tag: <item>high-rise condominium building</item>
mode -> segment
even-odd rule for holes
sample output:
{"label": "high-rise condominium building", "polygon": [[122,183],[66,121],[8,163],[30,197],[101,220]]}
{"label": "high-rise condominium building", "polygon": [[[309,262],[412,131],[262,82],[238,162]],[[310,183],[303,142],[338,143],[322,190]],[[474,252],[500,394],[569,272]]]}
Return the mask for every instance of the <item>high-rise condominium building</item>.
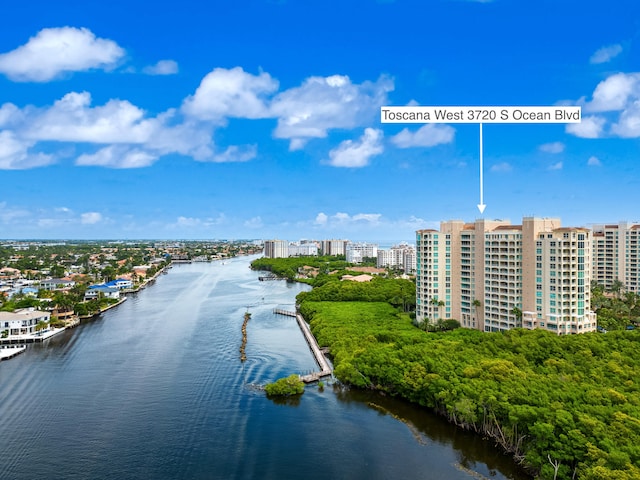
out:
{"label": "high-rise condominium building", "polygon": [[593,225],[593,244],[592,277],[597,283],[607,288],[615,287],[616,281],[626,291],[640,293],[640,225],[623,222],[615,224],[599,224]]}
{"label": "high-rise condominium building", "polygon": [[347,240],[330,239],[332,240],[321,240],[321,246],[322,254],[325,255],[335,256],[340,255],[346,255],[346,245],[350,242]]}
{"label": "high-rise condominium building", "polygon": [[591,274],[591,238],[589,230],[580,228],[560,228],[560,219],[525,217],[521,225],[511,225],[508,221],[480,219],[473,223],[458,221],[442,222],[440,230],[418,230],[416,255],[417,317],[419,321],[436,321],[440,319],[458,319],[463,327],[489,331],[507,330],[515,327],[542,328],[561,334],[593,331],[596,327],[595,314],[590,311],[589,285]]}
{"label": "high-rise condominium building", "polygon": [[289,256],[288,249],[288,242],[284,240],[264,240],[264,256],[268,258],[286,258]]}

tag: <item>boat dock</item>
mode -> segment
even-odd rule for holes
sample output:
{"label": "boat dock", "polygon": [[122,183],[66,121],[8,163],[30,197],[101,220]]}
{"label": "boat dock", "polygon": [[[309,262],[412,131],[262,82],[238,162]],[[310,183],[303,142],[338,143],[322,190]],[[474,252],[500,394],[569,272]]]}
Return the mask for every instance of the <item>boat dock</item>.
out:
{"label": "boat dock", "polygon": [[0,360],[7,360],[23,352],[27,349],[26,345],[2,345],[0,348]]}
{"label": "boat dock", "polygon": [[259,281],[267,281],[282,280],[286,280],[273,274],[270,274],[265,276],[260,276],[258,277]]}
{"label": "boat dock", "polygon": [[304,383],[312,383],[318,381],[322,378],[332,375],[332,369],[317,343],[317,342],[304,318],[298,313],[280,309],[274,309],[274,313],[288,316],[295,317],[298,324],[312,352],[317,363],[321,370],[307,375],[301,375],[300,378]]}
{"label": "boat dock", "polygon": [[296,317],[296,312],[289,311],[281,309],[275,308],[273,311],[274,314],[278,314],[292,317]]}

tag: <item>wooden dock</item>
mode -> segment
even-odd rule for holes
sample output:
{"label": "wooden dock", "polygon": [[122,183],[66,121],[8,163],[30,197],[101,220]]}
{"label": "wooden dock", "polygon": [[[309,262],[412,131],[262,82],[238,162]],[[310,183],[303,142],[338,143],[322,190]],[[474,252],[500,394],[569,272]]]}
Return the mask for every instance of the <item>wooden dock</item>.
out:
{"label": "wooden dock", "polygon": [[23,352],[27,349],[26,345],[2,345],[0,348],[0,360],[7,360]]}
{"label": "wooden dock", "polygon": [[275,308],[273,311],[274,314],[278,314],[292,317],[296,317],[296,312]]}
{"label": "wooden dock", "polygon": [[295,317],[298,324],[312,352],[317,363],[321,370],[305,375],[300,375],[300,379],[305,383],[312,383],[318,381],[322,378],[332,375],[332,369],[319,346],[308,325],[302,316],[295,312],[276,308],[272,311],[277,314]]}
{"label": "wooden dock", "polygon": [[265,276],[260,276],[258,277],[259,281],[267,281],[282,280],[286,280],[273,274],[270,274]]}

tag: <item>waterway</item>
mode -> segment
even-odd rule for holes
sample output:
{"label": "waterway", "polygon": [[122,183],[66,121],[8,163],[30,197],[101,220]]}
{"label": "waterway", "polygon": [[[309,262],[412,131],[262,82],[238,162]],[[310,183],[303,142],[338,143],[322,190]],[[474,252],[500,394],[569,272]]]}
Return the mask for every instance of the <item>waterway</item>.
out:
{"label": "waterway", "polygon": [[[304,373],[318,369],[294,318],[272,314],[273,308],[293,308],[295,295],[307,286],[279,281],[261,282],[249,268],[250,256],[224,262],[177,265],[153,285],[97,318],[42,343],[31,345],[24,354],[0,363],[0,477],[4,479],[298,479],[518,479],[527,478],[492,443],[460,431],[424,409],[376,393],[341,389],[329,383],[323,391],[311,385],[297,401],[277,402],[267,399],[260,386],[293,373]],[[240,362],[241,328],[247,308],[252,315],[247,327],[246,362]]]}

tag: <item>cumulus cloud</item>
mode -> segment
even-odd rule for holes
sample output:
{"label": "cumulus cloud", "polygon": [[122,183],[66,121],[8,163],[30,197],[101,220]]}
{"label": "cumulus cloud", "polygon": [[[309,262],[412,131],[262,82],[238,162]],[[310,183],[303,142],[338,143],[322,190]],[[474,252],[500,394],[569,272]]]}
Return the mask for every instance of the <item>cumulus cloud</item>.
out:
{"label": "cumulus cloud", "polygon": [[101,222],[103,218],[101,214],[98,212],[88,212],[81,214],[80,219],[81,223],[90,225],[95,224]]}
{"label": "cumulus cloud", "polygon": [[370,158],[383,152],[382,138],[383,134],[381,130],[370,128],[366,128],[363,134],[358,141],[348,140],[341,142],[339,146],[329,152],[329,164],[336,167],[350,167],[354,168],[363,167],[369,164]]}
{"label": "cumulus cloud", "polygon": [[590,101],[586,101],[584,97],[575,102],[583,105],[583,113],[592,114],[584,116],[580,124],[570,124],[566,126],[566,132],[585,138],[600,138],[610,136],[616,136],[624,138],[640,138],[640,73],[618,73],[611,75],[597,85]]}
{"label": "cumulus cloud", "polygon": [[591,156],[587,161],[587,165],[590,166],[598,167],[602,165],[601,161],[595,156]]}
{"label": "cumulus cloud", "polygon": [[244,147],[236,146],[229,146],[226,150],[221,153],[215,154],[211,157],[211,161],[219,163],[234,162],[245,162],[251,160],[257,156],[257,145],[249,145]]}
{"label": "cumulus cloud", "polygon": [[620,44],[611,45],[602,47],[595,52],[590,58],[590,64],[596,64],[607,63],[620,54],[623,50]]}
{"label": "cumulus cloud", "polygon": [[63,28],[47,28],[40,31],[25,44],[9,52],[0,55],[0,71],[13,81],[20,81],[47,82],[69,72],[86,71],[92,69],[106,69],[113,68],[124,55],[124,50],[111,40],[96,37],[91,31],[85,28],[61,27]]}
{"label": "cumulus cloud", "polygon": [[491,166],[490,170],[491,172],[502,173],[509,172],[512,170],[512,166],[507,162],[502,162]]}
{"label": "cumulus cloud", "polygon": [[561,161],[558,162],[549,166],[548,169],[553,171],[556,170],[561,170],[563,167],[563,162]]}
{"label": "cumulus cloud", "polygon": [[35,142],[26,141],[17,137],[11,130],[0,131],[0,169],[5,170],[9,170],[26,169],[43,166],[55,163],[55,156],[43,153],[30,151]]}
{"label": "cumulus cloud", "polygon": [[[0,106],[0,127],[5,126],[12,128],[4,135],[10,135],[26,149],[38,142],[45,141],[109,145],[97,152],[85,154],[78,159],[77,165],[98,165],[119,168],[141,167],[150,165],[161,156],[174,153],[192,157],[197,160],[229,161],[234,153],[237,159],[247,160],[252,148],[230,150],[219,158],[215,159],[212,138],[213,126],[206,123],[184,120],[175,109],[153,116],[127,101],[112,99],[102,105],[92,106],[91,95],[87,92],[70,92],[47,108],[25,107],[21,109],[10,103]],[[53,162],[53,157],[38,155],[25,156],[24,152],[19,158],[23,169]],[[0,168],[10,168],[6,163],[0,163]],[[15,152],[10,158],[16,158]]]}
{"label": "cumulus cloud", "polygon": [[83,154],[78,157],[76,161],[76,165],[83,166],[98,166],[122,169],[146,167],[154,163],[159,158],[142,150],[121,145],[113,145],[103,148],[92,154]]}
{"label": "cumulus cloud", "polygon": [[539,150],[543,152],[548,153],[556,154],[561,153],[564,151],[565,147],[564,143],[560,142],[553,142],[549,143],[543,144],[539,146]]}
{"label": "cumulus cloud", "polygon": [[426,124],[413,133],[407,127],[399,133],[391,138],[392,143],[400,148],[421,147],[431,147],[436,145],[449,143],[453,141],[455,134],[455,129],[448,125],[430,124]]}
{"label": "cumulus cloud", "polygon": [[326,225],[328,220],[328,216],[325,213],[321,212],[319,213],[318,213],[313,223],[317,225]]}
{"label": "cumulus cloud", "polygon": [[173,60],[159,60],[156,64],[148,66],[143,69],[143,73],[150,75],[172,75],[178,73],[178,63]]}
{"label": "cumulus cloud", "polygon": [[603,136],[604,127],[606,122],[605,118],[598,116],[586,116],[581,119],[581,123],[576,123],[568,124],[565,128],[566,132],[582,138],[598,138]]}
{"label": "cumulus cloud", "polygon": [[268,117],[267,96],[277,90],[278,82],[265,72],[255,75],[245,72],[240,66],[232,69],[217,68],[205,76],[194,94],[185,99],[182,106],[182,111],[188,115],[203,120],[224,123],[228,117],[233,117],[253,119]]}
{"label": "cumulus cloud", "polygon": [[624,74],[626,73],[619,73],[610,76],[598,84],[592,95],[592,101],[585,104],[585,109],[589,112],[601,112],[622,110],[629,104],[630,100],[637,99],[640,92],[640,73]]}
{"label": "cumulus cloud", "polygon": [[290,150],[301,149],[310,138],[326,138],[328,129],[350,129],[369,124],[379,116],[379,108],[387,102],[387,93],[393,89],[393,81],[388,77],[382,76],[375,82],[352,83],[348,76],[335,75],[327,77],[311,77],[305,80],[301,86],[292,88],[278,94],[273,100],[270,107],[271,115],[278,119],[277,126],[274,132],[276,138],[290,139]]}
{"label": "cumulus cloud", "polygon": [[157,122],[151,119],[145,118],[145,112],[127,101],[119,100],[109,100],[106,104],[101,106],[91,107],[91,95],[87,92],[70,92],[54,103],[52,107],[37,112],[32,110],[28,111],[29,120],[25,133],[25,137],[37,140],[48,140],[74,142],[116,143],[144,143],[150,136],[153,129],[157,127]]}

